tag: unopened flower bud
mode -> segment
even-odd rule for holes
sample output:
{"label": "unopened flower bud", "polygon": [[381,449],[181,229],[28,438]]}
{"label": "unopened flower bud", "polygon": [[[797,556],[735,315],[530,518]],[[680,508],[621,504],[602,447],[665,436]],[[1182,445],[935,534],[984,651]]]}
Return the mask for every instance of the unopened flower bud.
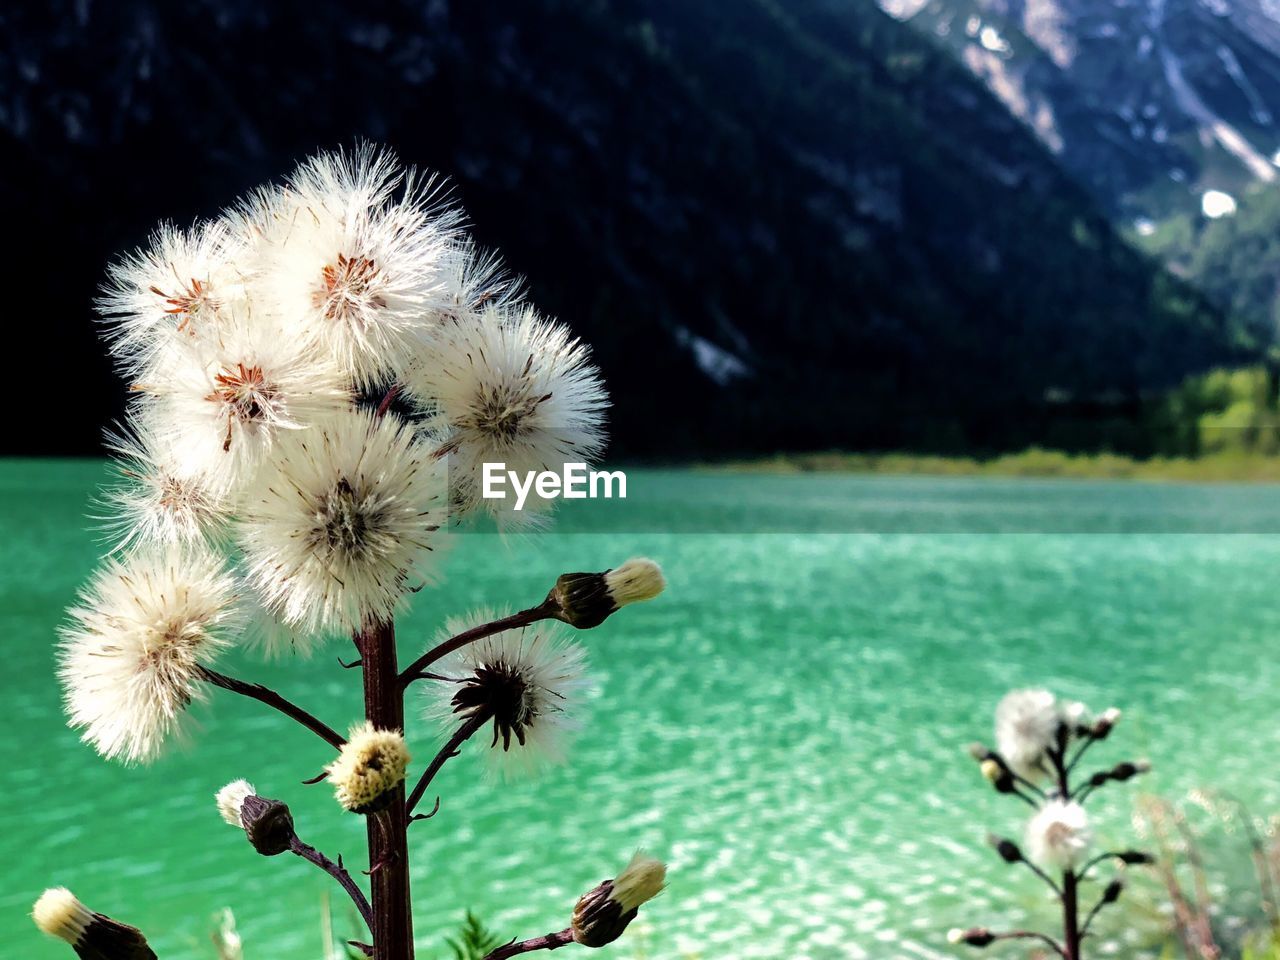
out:
{"label": "unopened flower bud", "polygon": [[597,626],[624,605],[651,599],[659,595],[665,587],[665,580],[658,564],[646,558],[632,558],[616,568],[600,573],[568,573],[559,577],[547,600],[556,606],[555,617],[577,628],[585,629]]}
{"label": "unopened flower bud", "polygon": [[588,947],[602,947],[616,940],[637,915],[639,907],[659,893],[665,886],[666,867],[662,862],[638,852],[623,871],[614,879],[605,881],[581,897],[575,906],[571,926],[574,941]]}
{"label": "unopened flower bud", "polygon": [[402,734],[398,731],[378,730],[368,721],[353,728],[337,759],[326,768],[328,779],[333,783],[338,801],[348,811],[364,814],[380,811],[390,804],[395,789],[404,781],[410,757]]}
{"label": "unopened flower bud", "polygon": [[1133,850],[1119,852],[1117,856],[1121,861],[1127,865],[1149,865],[1155,863],[1155,857],[1145,851]]}
{"label": "unopened flower bud", "polygon": [[992,758],[981,761],[980,768],[982,774],[993,786],[998,793],[1006,794],[1014,792],[1016,786],[1012,773],[997,760]]}
{"label": "unopened flower bud", "polygon": [[1112,707],[1104,711],[1095,722],[1090,730],[1090,734],[1094,739],[1101,740],[1105,739],[1121,718],[1122,713],[1118,708]]}
{"label": "unopened flower bud", "polygon": [[947,937],[948,942],[954,944],[962,944],[980,948],[985,947],[994,942],[995,936],[989,929],[980,927],[966,929],[954,928],[948,932]]}
{"label": "unopened flower bud", "polygon": [[1122,894],[1124,887],[1124,881],[1118,877],[1109,882],[1104,891],[1101,898],[1101,903],[1106,904],[1110,904],[1116,902]]}
{"label": "unopened flower bud", "polygon": [[258,796],[250,783],[241,779],[225,786],[217,795],[218,810],[229,825],[242,827],[255,851],[264,856],[276,856],[290,849],[296,835],[289,807],[281,801]]}
{"label": "unopened flower bud", "polygon": [[1149,772],[1150,764],[1144,761],[1137,762],[1123,762],[1117,765],[1109,771],[1109,778],[1119,782],[1127,781],[1137,775]]}
{"label": "unopened flower bud", "polygon": [[988,835],[987,842],[1000,856],[1006,863],[1015,864],[1021,862],[1024,858],[1019,846],[1011,840],[994,835]]}
{"label": "unopened flower bud", "polygon": [[45,891],[35,904],[32,916],[38,928],[46,934],[68,942],[81,960],[156,960],[156,956],[139,930],[103,915],[89,911],[67,888],[53,888]]}

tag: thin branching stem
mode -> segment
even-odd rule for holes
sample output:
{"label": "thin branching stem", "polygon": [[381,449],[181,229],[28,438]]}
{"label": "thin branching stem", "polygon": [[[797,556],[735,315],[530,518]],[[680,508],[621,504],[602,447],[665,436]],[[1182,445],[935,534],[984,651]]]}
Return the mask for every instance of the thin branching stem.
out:
{"label": "thin branching stem", "polygon": [[483,726],[490,718],[488,713],[482,712],[470,718],[459,727],[436,755],[423,773],[407,800],[406,806],[407,814],[411,817],[416,806],[422,798],[435,776],[449,758],[456,755],[460,746]]}
{"label": "thin branching stem", "polygon": [[993,934],[994,940],[999,941],[1023,939],[1034,939],[1042,942],[1051,948],[1059,955],[1065,958],[1067,955],[1064,949],[1058,942],[1048,935],[1040,932],[1024,930],[1016,930]]}
{"label": "thin branching stem", "polygon": [[1065,769],[1067,773],[1071,773],[1087,751],[1097,740],[1093,735],[1087,735],[1070,760],[1066,765]]}
{"label": "thin branching stem", "polygon": [[1024,858],[1021,862],[1031,871],[1052,889],[1060,901],[1063,897],[1063,888],[1045,872],[1031,861]]}
{"label": "thin branching stem", "polygon": [[1105,851],[1095,856],[1085,863],[1077,872],[1077,876],[1081,879],[1085,879],[1091,870],[1100,863],[1110,858],[1118,858],[1122,856],[1122,851]]}
{"label": "thin branching stem", "polygon": [[346,742],[343,737],[325,723],[274,691],[260,684],[242,681],[201,666],[197,668],[197,676],[209,683],[224,689],[256,700],[274,708],[313,732],[339,751]]}
{"label": "thin branching stem", "polygon": [[355,882],[343,864],[341,858],[336,863],[318,850],[302,841],[296,835],[291,839],[290,850],[296,855],[319,867],[334,878],[350,896],[367,926],[372,929],[373,919],[371,906],[365,894]]}
{"label": "thin branching stem", "polygon": [[1100,898],[1089,911],[1081,927],[1080,934],[1082,941],[1087,935],[1093,920],[1107,903],[1106,898]]}
{"label": "thin branching stem", "polygon": [[509,943],[487,954],[484,960],[500,960],[526,953],[542,950],[554,950],[573,942],[573,937],[571,927],[560,931],[523,941]]}
{"label": "thin branching stem", "polygon": [[557,608],[553,600],[548,599],[539,605],[491,622],[476,626],[442,642],[421,656],[402,671],[399,679],[400,684],[403,689],[426,674],[427,668],[445,656],[471,643],[505,630],[520,628],[551,617]]}

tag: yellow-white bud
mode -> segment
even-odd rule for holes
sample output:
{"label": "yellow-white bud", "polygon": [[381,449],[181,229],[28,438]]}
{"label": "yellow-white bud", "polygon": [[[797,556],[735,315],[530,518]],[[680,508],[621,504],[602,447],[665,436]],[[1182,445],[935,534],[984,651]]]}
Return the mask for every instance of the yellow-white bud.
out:
{"label": "yellow-white bud", "polygon": [[659,893],[665,886],[666,866],[661,862],[638,851],[628,865],[615,879],[605,881],[582,896],[575,906],[571,926],[574,941],[588,947],[598,948],[615,941],[624,931],[637,914],[639,907]]}
{"label": "yellow-white bud", "polygon": [[999,763],[993,759],[986,759],[980,765],[980,769],[983,777],[993,784],[1000,778],[1003,773],[1003,769]]}
{"label": "yellow-white bud", "polygon": [[660,567],[656,562],[646,558],[631,558],[618,567],[608,571],[604,575],[605,584],[610,597],[618,607],[655,598],[665,589],[666,582]]}
{"label": "yellow-white bud", "polygon": [[664,863],[641,852],[637,852],[622,873],[614,880],[612,896],[627,912],[636,909],[660,893],[665,888],[666,868]]}
{"label": "yellow-white bud", "polygon": [[358,813],[370,813],[384,808],[390,801],[392,791],[404,780],[410,757],[402,734],[398,731],[378,730],[368,721],[353,728],[337,759],[326,768],[328,779],[333,783],[338,801],[346,810]]}
{"label": "yellow-white bud", "polygon": [[77,955],[88,960],[156,960],[156,956],[147,943],[145,937],[135,928],[88,909],[68,889],[59,887],[46,890],[34,905],[32,916],[38,928],[46,934],[60,939],[72,945]]}
{"label": "yellow-white bud", "polygon": [[78,942],[94,919],[94,915],[65,887],[47,889],[35,903],[32,916],[37,927],[43,932],[73,945]]}
{"label": "yellow-white bud", "polygon": [[241,779],[228,784],[218,791],[216,798],[217,808],[224,821],[234,827],[243,827],[241,812],[245,799],[256,792],[252,785],[245,780]]}

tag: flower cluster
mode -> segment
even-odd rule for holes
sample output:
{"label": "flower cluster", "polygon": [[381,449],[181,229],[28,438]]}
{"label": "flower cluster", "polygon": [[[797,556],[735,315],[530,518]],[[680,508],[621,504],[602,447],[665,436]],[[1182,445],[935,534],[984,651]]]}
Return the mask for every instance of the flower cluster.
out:
{"label": "flower cluster", "polygon": [[[61,628],[59,672],[70,722],[104,757],[149,762],[183,731],[189,707],[214,687],[259,701],[316,734],[332,752],[322,774],[342,810],[368,818],[368,895],[344,865],[302,840],[288,805],[237,779],[216,792],[217,811],[263,857],[292,853],[328,873],[348,894],[373,938],[350,946],[380,960],[412,956],[408,827],[435,814],[414,812],[444,764],[473,736],[502,770],[527,769],[563,753],[562,735],[576,726],[573,710],[588,687],[583,649],[563,634],[597,626],[624,606],[652,599],[665,589],[663,573],[654,561],[637,557],[607,571],[563,574],[539,604],[501,616],[482,611],[451,622],[417,661],[400,670],[394,622],[414,592],[435,581],[448,530],[469,515],[504,526],[547,514],[546,499],[515,515],[490,507],[480,494],[487,462],[538,474],[588,462],[602,450],[606,392],[583,344],[524,302],[497,260],[478,251],[436,185],[375,148],[306,160],[283,184],[261,187],[212,222],[158,229],[148,247],[117,262],[99,304],[112,353],[133,394],[125,423],[108,435],[117,477],[98,502],[111,550]],[[218,672],[221,656],[241,641],[268,653],[303,652],[340,633],[353,641],[363,682],[363,718],[346,735],[272,689]],[[491,951],[488,960],[575,943],[594,948],[614,941],[665,883],[665,864],[638,854],[622,873],[581,897],[567,928]],[[60,887],[37,901],[34,921],[88,960],[155,960],[138,931],[87,909]],[[427,680],[426,711],[445,730],[444,741],[408,789],[411,758],[403,730],[408,687]]]}
{"label": "flower cluster", "polygon": [[1104,851],[1094,855],[1094,832],[1084,804],[1092,792],[1107,783],[1125,781],[1149,769],[1144,762],[1123,762],[1081,779],[1075,770],[1089,747],[1108,738],[1120,718],[1120,711],[1112,707],[1095,718],[1081,702],[1064,703],[1046,689],[1023,689],[1010,692],[999,702],[995,714],[996,751],[976,743],[969,748],[983,775],[999,793],[1015,796],[1033,808],[1021,845],[1011,838],[989,835],[988,842],[1006,864],[1023,864],[1051,888],[1063,908],[1064,922],[1062,942],[1042,933],[1024,930],[996,932],[980,926],[950,931],[949,942],[981,948],[1008,939],[1033,939],[1050,944],[1058,954],[1071,960],[1080,960],[1080,947],[1100,909],[1118,900],[1124,883],[1118,876],[1109,883],[1091,910],[1082,916],[1079,909],[1080,886],[1102,862],[1112,860],[1124,866],[1152,863],[1151,856],[1136,850]]}
{"label": "flower cluster", "polygon": [[198,671],[231,639],[228,623],[271,653],[309,649],[321,638],[387,621],[401,610],[409,593],[432,581],[450,524],[486,508],[478,494],[483,463],[494,458],[520,468],[546,470],[591,460],[601,451],[607,396],[585,346],[525,302],[496,259],[480,252],[463,230],[461,212],[443,200],[439,187],[379,149],[365,147],[306,160],[281,184],[261,187],[214,220],[183,228],[162,224],[145,247],[114,264],[99,304],[112,354],[133,395],[126,422],[108,438],[118,458],[118,479],[103,495],[100,509],[114,558],[91,584],[62,634],[63,679],[71,721],[107,756],[149,761],[159,752],[197,692]]}

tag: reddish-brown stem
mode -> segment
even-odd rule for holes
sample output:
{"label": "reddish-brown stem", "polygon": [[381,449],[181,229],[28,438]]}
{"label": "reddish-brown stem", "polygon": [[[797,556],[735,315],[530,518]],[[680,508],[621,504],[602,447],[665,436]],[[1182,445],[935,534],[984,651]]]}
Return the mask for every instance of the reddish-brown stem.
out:
{"label": "reddish-brown stem", "polygon": [[553,600],[549,599],[539,605],[491,622],[479,625],[444,641],[424,654],[408,666],[400,675],[399,681],[402,688],[423,677],[428,667],[450,653],[468,644],[505,630],[520,628],[541,620],[550,618],[558,608]]}
{"label": "reddish-brown stem", "polygon": [[256,700],[274,708],[315,733],[335,748],[340,749],[346,742],[344,738],[322,721],[272,690],[260,684],[250,683],[233,678],[201,666],[197,668],[197,676],[209,683],[224,689]]}
{"label": "reddish-brown stem", "polygon": [[[413,943],[407,839],[407,816],[404,787],[403,783],[395,789],[389,806],[380,812],[366,816],[371,878],[374,952],[374,960],[413,960]],[[363,663],[366,718],[378,729],[402,731],[404,725],[403,692],[398,676],[394,629],[391,623],[381,623],[368,628],[355,638]]]}
{"label": "reddish-brown stem", "polygon": [[460,726],[436,755],[424,772],[407,800],[407,812],[411,816],[415,808],[422,798],[431,782],[447,760],[456,754],[459,747],[491,719],[487,713],[480,713],[470,718]]}
{"label": "reddish-brown stem", "polygon": [[392,403],[400,392],[400,388],[399,384],[393,384],[387,391],[376,409],[376,416],[380,418],[388,412]]}
{"label": "reddish-brown stem", "polygon": [[365,922],[371,929],[373,922],[371,907],[364,893],[355,882],[343,865],[340,858],[338,862],[334,862],[317,849],[301,841],[295,834],[290,841],[290,850],[296,855],[319,867],[333,877],[344,889],[353,901]]}
{"label": "reddish-brown stem", "polygon": [[501,960],[521,954],[542,950],[553,950],[573,942],[572,929],[566,929],[528,940],[511,943],[498,948],[487,955],[483,960]]}

